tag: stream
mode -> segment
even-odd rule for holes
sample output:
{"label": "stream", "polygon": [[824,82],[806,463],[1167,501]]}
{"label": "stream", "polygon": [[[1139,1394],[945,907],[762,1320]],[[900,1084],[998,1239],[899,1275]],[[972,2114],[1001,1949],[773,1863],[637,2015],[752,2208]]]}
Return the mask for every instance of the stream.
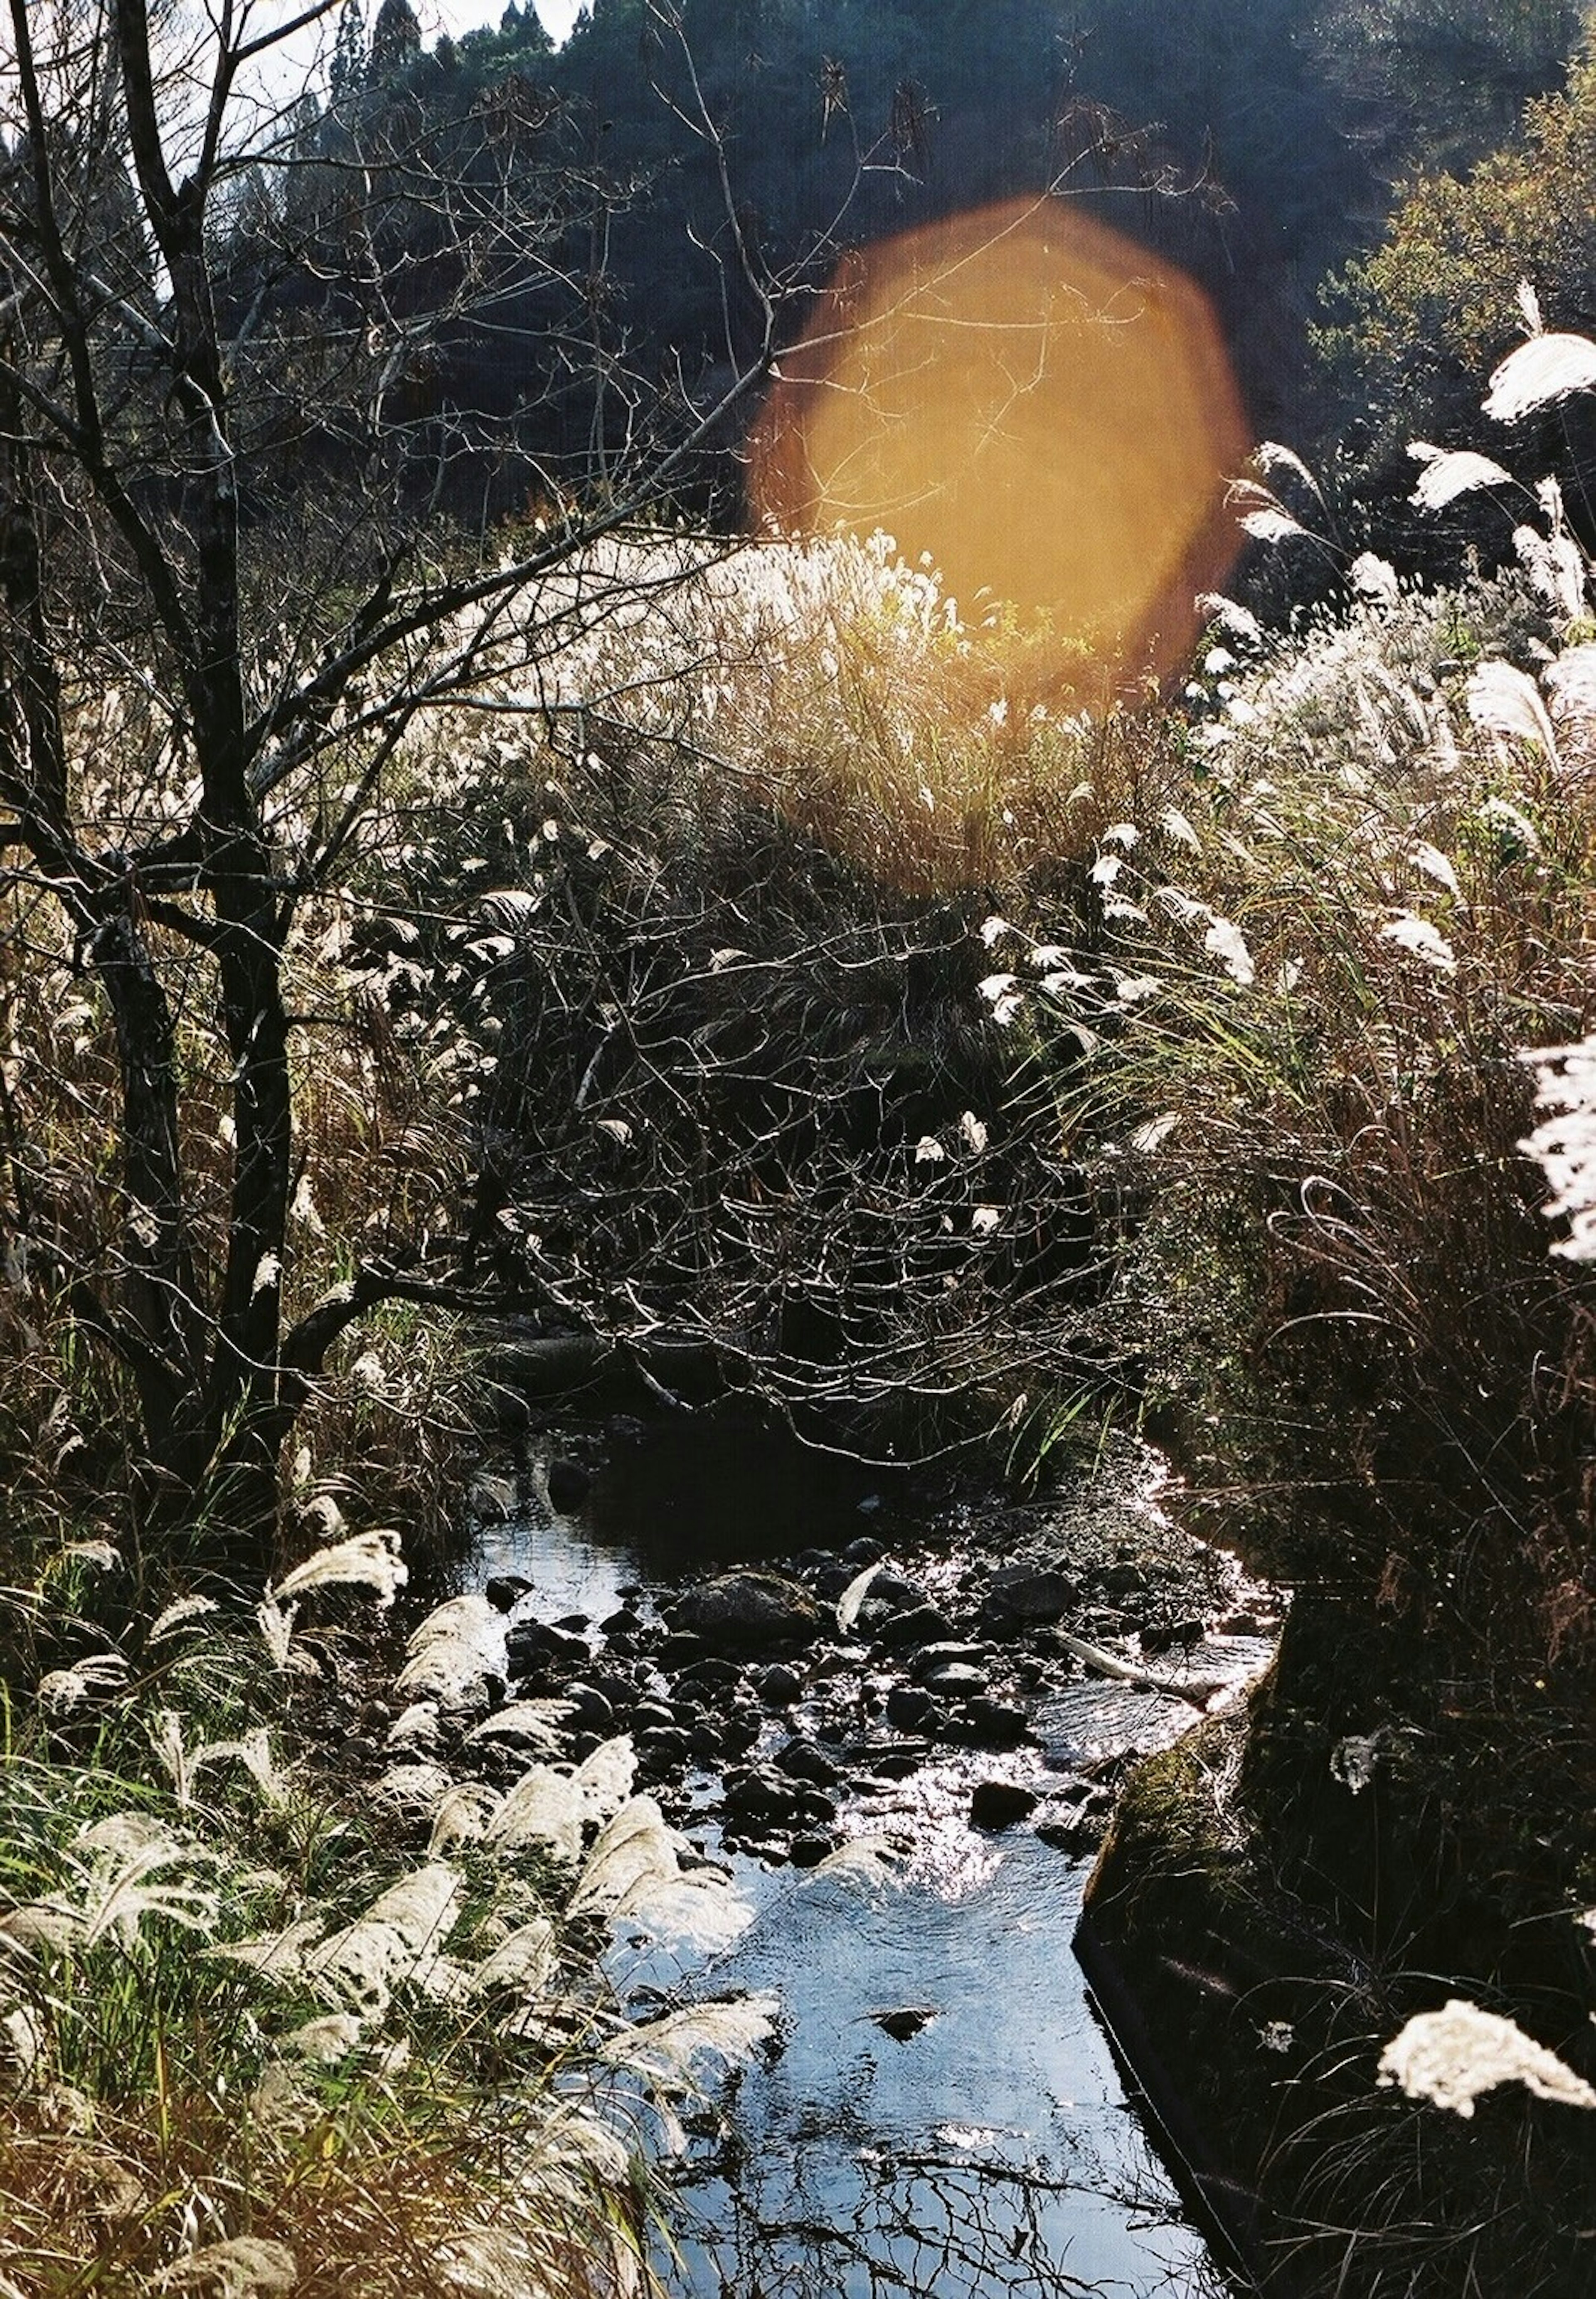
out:
{"label": "stream", "polygon": [[[1071,1947],[1091,1861],[1024,1827],[977,1830],[968,1817],[974,1784],[997,1777],[1055,1788],[1125,1754],[1168,1745],[1194,1719],[1188,1702],[1088,1676],[1035,1689],[1024,1749],[937,1748],[900,1778],[861,1780],[839,1799],[839,1855],[807,1870],[726,1846],[717,1814],[718,1773],[690,1770],[669,1813],[705,1855],[729,1868],[755,1917],[736,1946],[711,1958],[639,1938],[617,1940],[611,1969],[630,2000],[769,1992],[781,2004],[774,2042],[693,2114],[670,2184],[675,2254],[658,2262],[667,2287],[685,2299],[1052,2299],[1077,2292],[1214,2299],[1232,2291],[1140,2122]],[[655,1630],[676,1582],[655,1548],[559,1512],[523,1484],[520,1506],[479,1531],[474,1570],[529,1582],[517,1616],[593,1623],[628,1606]],[[1265,1637],[1209,1639],[1186,1656],[1198,1671],[1240,1684],[1268,1657]],[[812,1723],[800,1701],[781,1730]]]}

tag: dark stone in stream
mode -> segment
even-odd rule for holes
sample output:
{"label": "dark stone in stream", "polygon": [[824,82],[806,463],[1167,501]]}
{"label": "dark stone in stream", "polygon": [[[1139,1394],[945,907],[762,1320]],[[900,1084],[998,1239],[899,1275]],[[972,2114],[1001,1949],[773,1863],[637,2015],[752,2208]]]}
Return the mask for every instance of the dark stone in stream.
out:
{"label": "dark stone in stream", "polygon": [[579,1764],[603,1746],[607,1736],[597,1730],[579,1730],[572,1736],[567,1744],[571,1756]]}
{"label": "dark stone in stream", "polygon": [[694,1661],[677,1672],[677,1689],[692,1689],[695,1693],[711,1692],[719,1693],[732,1689],[741,1682],[743,1672],[736,1664],[715,1656]]}
{"label": "dark stone in stream", "polygon": [[855,1569],[838,1560],[832,1560],[813,1572],[810,1577],[817,1595],[823,1599],[834,1604],[857,1576]]}
{"label": "dark stone in stream", "polygon": [[727,1814],[739,1823],[766,1828],[794,1821],[801,1808],[801,1796],[794,1785],[762,1769],[743,1768],[728,1772],[724,1781],[724,1803]]}
{"label": "dark stone in stream", "polygon": [[794,1836],[788,1849],[788,1856],[793,1865],[804,1870],[813,1869],[827,1857],[835,1847],[831,1838],[826,1835],[803,1833]]}
{"label": "dark stone in stream", "polygon": [[585,1664],[592,1657],[585,1639],[551,1624],[528,1622],[511,1628],[507,1635],[507,1651],[511,1668],[523,1672],[552,1663]]}
{"label": "dark stone in stream", "polygon": [[987,1657],[985,1648],[977,1646],[947,1641],[931,1643],[915,1653],[910,1664],[910,1673],[919,1681],[928,1682],[938,1670],[955,1665],[974,1668],[984,1666]]}
{"label": "dark stone in stream", "polygon": [[763,1730],[763,1720],[756,1710],[739,1706],[727,1714],[720,1726],[722,1740],[728,1750],[735,1754],[744,1754],[757,1743]]}
{"label": "dark stone in stream", "polygon": [[1130,1596],[1143,1593],[1148,1588],[1148,1574],[1141,1565],[1128,1562],[1123,1562],[1111,1566],[1101,1574],[1101,1585],[1112,1594],[1118,1596]]}
{"label": "dark stone in stream", "polygon": [[986,1696],[977,1696],[969,1700],[967,1714],[968,1725],[983,1744],[1001,1747],[1015,1745],[1028,1737],[1029,1726],[1025,1712],[1017,1706]]}
{"label": "dark stone in stream", "polygon": [[885,1702],[885,1715],[890,1724],[900,1730],[912,1730],[921,1725],[935,1706],[934,1697],[921,1686],[898,1685],[888,1690]]}
{"label": "dark stone in stream", "polygon": [[484,1594],[487,1601],[495,1610],[506,1614],[511,1612],[523,1597],[533,1593],[534,1584],[520,1575],[511,1573],[490,1577],[484,1585]]}
{"label": "dark stone in stream", "polygon": [[605,1732],[614,1729],[615,1711],[611,1701],[594,1687],[585,1682],[567,1686],[564,1697],[571,1703],[573,1722],[577,1727]]}
{"label": "dark stone in stream", "polygon": [[887,1780],[909,1778],[922,1766],[931,1753],[929,1743],[924,1739],[898,1747],[873,1748],[869,1753],[869,1761],[877,1773]]}
{"label": "dark stone in stream", "polygon": [[797,1738],[788,1742],[776,1753],[774,1761],[779,1769],[793,1778],[824,1787],[833,1785],[840,1776],[836,1764],[810,1739]]}
{"label": "dark stone in stream", "polygon": [[1109,1813],[1093,1810],[1083,1812],[1074,1818],[1041,1823],[1035,1829],[1036,1837],[1050,1847],[1073,1856],[1080,1856],[1099,1848],[1108,1832]]}
{"label": "dark stone in stream", "polygon": [[968,1700],[985,1692],[987,1681],[985,1672],[981,1667],[961,1663],[945,1663],[930,1672],[925,1679],[927,1689],[941,1699]]}
{"label": "dark stone in stream", "polygon": [[1078,1601],[1080,1592],[1076,1582],[1055,1571],[1016,1565],[1002,1568],[991,1577],[983,1613],[1024,1623],[1054,1623],[1062,1618]]}
{"label": "dark stone in stream", "polygon": [[591,1622],[591,1616],[584,1612],[574,1611],[567,1614],[556,1617],[553,1625],[556,1629],[579,1635],[587,1630]]}
{"label": "dark stone in stream", "polygon": [[802,1679],[795,1670],[784,1664],[776,1664],[760,1672],[754,1681],[761,1698],[770,1707],[786,1707],[799,1698],[802,1690]]}
{"label": "dark stone in stream", "polygon": [[1196,1617],[1178,1621],[1168,1626],[1144,1629],[1143,1632],[1143,1649],[1152,1654],[1163,1654],[1177,1647],[1189,1647],[1201,1641],[1205,1632],[1205,1623]]}
{"label": "dark stone in stream", "polygon": [[699,1723],[688,1733],[688,1745],[694,1758],[708,1765],[718,1764],[725,1752],[724,1736],[713,1724]]}
{"label": "dark stone in stream", "polygon": [[953,1624],[939,1608],[923,1604],[906,1610],[891,1613],[873,1631],[879,1644],[894,1650],[952,1641],[955,1633]]}
{"label": "dark stone in stream", "polygon": [[635,1749],[640,1769],[647,1775],[655,1777],[679,1770],[685,1766],[692,1751],[689,1735],[678,1730],[666,1727],[652,1727],[635,1736]]}
{"label": "dark stone in stream", "polygon": [[737,1649],[760,1649],[784,1643],[816,1639],[824,1624],[823,1614],[808,1590],[790,1576],[745,1570],[726,1573],[689,1591],[677,1603],[675,1622],[711,1643]]}
{"label": "dark stone in stream", "polygon": [[647,1699],[638,1703],[633,1712],[632,1723],[635,1732],[645,1733],[651,1730],[671,1729],[677,1724],[677,1712],[672,1706],[656,1699]]}
{"label": "dark stone in stream", "polygon": [[682,1669],[697,1660],[710,1656],[710,1648],[703,1638],[686,1627],[673,1628],[660,1639],[655,1655],[659,1666],[667,1671]]}
{"label": "dark stone in stream", "polygon": [[845,1546],[840,1553],[842,1562],[849,1565],[854,1575],[867,1567],[880,1562],[886,1553],[885,1544],[873,1535],[860,1535]]}
{"label": "dark stone in stream", "polygon": [[1039,1798],[1035,1792],[1016,1783],[997,1780],[983,1780],[976,1785],[971,1797],[969,1817],[971,1826],[987,1831],[1000,1831],[1028,1818],[1036,1807]]}
{"label": "dark stone in stream", "polygon": [[641,1631],[644,1624],[640,1616],[628,1606],[622,1606],[600,1622],[600,1628],[607,1637],[634,1636]]}

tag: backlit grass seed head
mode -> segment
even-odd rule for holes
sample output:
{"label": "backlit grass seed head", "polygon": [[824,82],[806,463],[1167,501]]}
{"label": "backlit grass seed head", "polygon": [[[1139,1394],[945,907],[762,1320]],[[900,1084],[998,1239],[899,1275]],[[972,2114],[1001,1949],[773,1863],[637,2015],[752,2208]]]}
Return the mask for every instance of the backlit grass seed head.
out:
{"label": "backlit grass seed head", "polygon": [[1507,2083],[1520,2083],[1536,2097],[1584,2109],[1596,2109],[1596,2091],[1551,2051],[1534,2041],[1512,2021],[1455,1997],[1441,2011],[1416,2015],[1384,2048],[1378,2066],[1381,2085],[1400,2087],[1410,2098],[1428,2100],[1468,2120],[1474,2116],[1477,2097]]}

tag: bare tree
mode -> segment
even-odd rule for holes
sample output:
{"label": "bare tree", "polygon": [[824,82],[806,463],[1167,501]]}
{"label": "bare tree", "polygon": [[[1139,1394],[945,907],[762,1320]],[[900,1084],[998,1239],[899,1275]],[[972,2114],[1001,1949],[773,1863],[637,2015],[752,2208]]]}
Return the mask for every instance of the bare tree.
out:
{"label": "bare tree", "polygon": [[[663,499],[769,367],[787,281],[762,276],[740,231],[720,145],[687,63],[685,84],[728,193],[719,254],[735,285],[744,351],[707,406],[676,379],[633,376],[591,263],[606,208],[629,195],[564,152],[535,88],[510,84],[444,135],[398,87],[321,114],[263,94],[289,44],[333,14],[335,0],[293,11],[237,0],[195,11],[157,0],[9,0],[13,59],[0,73],[0,819],[13,939],[53,909],[114,1047],[116,1233],[43,1218],[29,1196],[12,1100],[12,1227],[50,1236],[58,1295],[132,1384],[155,1505],[179,1515],[220,1492],[234,1523],[270,1519],[279,1443],[333,1341],[364,1308],[392,1294],[448,1293],[453,1273],[415,1239],[354,1261],[343,1284],[289,1315],[284,1291],[296,1168],[295,1015],[285,967],[297,921],[341,877],[416,717],[546,644],[529,589]],[[583,392],[603,486],[586,490],[518,408],[494,418],[452,401],[439,379],[473,328],[536,343],[528,369],[544,403]],[[534,510],[508,550],[485,532],[508,470]],[[224,1099],[219,1116],[195,1093],[202,1075]]]}

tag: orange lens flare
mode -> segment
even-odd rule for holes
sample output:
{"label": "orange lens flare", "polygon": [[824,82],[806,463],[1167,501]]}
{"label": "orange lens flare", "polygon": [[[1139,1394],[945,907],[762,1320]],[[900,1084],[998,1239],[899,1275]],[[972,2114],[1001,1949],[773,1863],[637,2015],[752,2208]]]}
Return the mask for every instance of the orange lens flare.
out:
{"label": "orange lens flare", "polygon": [[1223,581],[1236,552],[1236,527],[1224,507],[1225,479],[1244,461],[1250,441],[1225,346],[1206,298],[1187,277],[1065,202],[1050,198],[1007,203],[870,246],[844,261],[801,342],[788,353],[752,438],[751,498],[760,518],[788,533],[890,532],[908,560],[927,552],[969,625],[1006,606],[1020,626],[1049,627],[1057,642],[1060,685],[1108,691],[1179,668],[1198,631],[1193,595]]}

